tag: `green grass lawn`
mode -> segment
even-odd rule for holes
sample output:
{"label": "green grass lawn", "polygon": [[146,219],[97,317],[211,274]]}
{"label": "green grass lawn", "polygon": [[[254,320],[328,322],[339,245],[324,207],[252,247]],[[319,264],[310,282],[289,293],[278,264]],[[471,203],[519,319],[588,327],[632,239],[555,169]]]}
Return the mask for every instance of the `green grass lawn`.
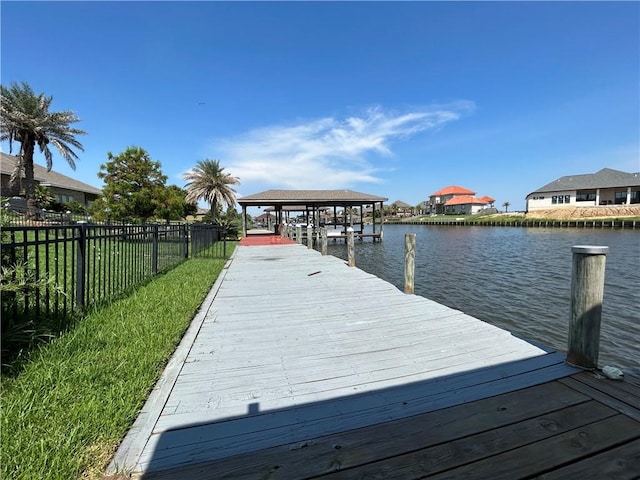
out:
{"label": "green grass lawn", "polygon": [[[18,377],[2,377],[0,477],[10,479],[45,479],[100,478],[119,443],[126,433],[194,315],[226,262],[222,259],[196,258],[185,262],[124,298],[88,315],[74,329],[35,352]],[[228,253],[236,246],[230,243]]]}

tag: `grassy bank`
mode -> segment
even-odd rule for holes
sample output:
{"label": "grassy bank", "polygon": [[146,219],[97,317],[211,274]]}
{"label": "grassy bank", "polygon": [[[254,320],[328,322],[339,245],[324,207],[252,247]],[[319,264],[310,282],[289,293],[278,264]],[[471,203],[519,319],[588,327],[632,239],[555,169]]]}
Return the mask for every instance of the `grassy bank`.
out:
{"label": "grassy bank", "polygon": [[[225,260],[202,258],[188,261],[137,290],[131,295],[87,316],[71,331],[36,352],[18,377],[2,377],[1,420],[1,477],[15,479],[52,479],[100,478],[110,458],[133,421],[198,308],[224,265]],[[230,253],[235,245],[228,245]]]}

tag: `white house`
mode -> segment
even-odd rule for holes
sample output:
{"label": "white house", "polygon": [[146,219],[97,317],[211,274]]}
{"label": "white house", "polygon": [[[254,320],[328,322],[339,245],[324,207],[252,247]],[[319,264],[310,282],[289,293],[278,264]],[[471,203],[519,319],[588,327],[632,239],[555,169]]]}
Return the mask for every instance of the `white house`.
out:
{"label": "white house", "polygon": [[595,173],[567,176],[562,177],[532,192],[526,196],[526,207],[527,211],[560,207],[569,205],[591,207],[603,205],[628,205],[640,203],[640,172],[630,173],[604,168]]}

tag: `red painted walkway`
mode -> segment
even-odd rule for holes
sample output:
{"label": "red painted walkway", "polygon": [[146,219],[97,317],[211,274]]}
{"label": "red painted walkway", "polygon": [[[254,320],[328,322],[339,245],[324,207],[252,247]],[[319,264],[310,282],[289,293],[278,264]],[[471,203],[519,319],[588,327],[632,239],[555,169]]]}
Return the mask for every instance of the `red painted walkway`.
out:
{"label": "red painted walkway", "polygon": [[240,241],[240,246],[253,246],[276,245],[282,245],[295,244],[296,242],[287,238],[282,237],[279,235],[250,235],[252,236],[243,237]]}

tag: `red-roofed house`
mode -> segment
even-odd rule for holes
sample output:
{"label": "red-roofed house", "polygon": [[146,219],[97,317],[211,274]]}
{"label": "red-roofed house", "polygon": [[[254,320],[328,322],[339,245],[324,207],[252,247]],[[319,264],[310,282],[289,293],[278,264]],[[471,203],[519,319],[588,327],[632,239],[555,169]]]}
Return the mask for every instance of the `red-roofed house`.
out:
{"label": "red-roofed house", "polygon": [[487,195],[480,198],[475,198],[476,192],[470,190],[459,186],[448,186],[430,195],[429,199],[426,203],[431,213],[440,214],[474,214],[483,209],[493,207],[495,200]]}
{"label": "red-roofed house", "polygon": [[474,196],[468,195],[456,195],[456,196],[447,201],[444,206],[446,214],[474,214],[487,207],[487,202]]}

